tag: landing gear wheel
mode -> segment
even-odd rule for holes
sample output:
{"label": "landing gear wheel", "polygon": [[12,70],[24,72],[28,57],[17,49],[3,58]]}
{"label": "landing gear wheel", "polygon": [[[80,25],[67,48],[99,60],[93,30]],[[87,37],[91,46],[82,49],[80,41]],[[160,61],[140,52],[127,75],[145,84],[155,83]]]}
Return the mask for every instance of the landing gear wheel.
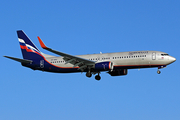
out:
{"label": "landing gear wheel", "polygon": [[159,70],[156,72],[159,74],[162,72]]}
{"label": "landing gear wheel", "polygon": [[86,76],[90,78],[92,76],[91,72],[87,72],[86,75]]}
{"label": "landing gear wheel", "polygon": [[97,76],[96,74],[95,79],[99,81],[101,78],[98,74]]}

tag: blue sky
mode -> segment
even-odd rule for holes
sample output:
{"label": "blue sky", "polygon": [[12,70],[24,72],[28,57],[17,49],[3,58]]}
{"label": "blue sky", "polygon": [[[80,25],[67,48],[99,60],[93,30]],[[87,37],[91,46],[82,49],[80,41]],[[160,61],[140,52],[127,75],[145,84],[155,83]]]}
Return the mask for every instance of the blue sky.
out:
{"label": "blue sky", "polygon": [[[171,119],[176,120],[180,120],[180,96],[179,61],[180,57],[179,53],[180,23],[180,1],[176,0],[171,1],[163,0],[139,0],[135,1],[131,0],[124,0],[120,1],[116,0],[111,1],[105,0],[95,0],[57,1],[40,1],[36,0],[26,1],[3,1],[0,5],[0,13],[1,17],[0,21],[1,55],[0,96],[0,120],[37,120],[41,119],[48,120],[50,119],[55,120],[63,119],[64,120],[72,120],[76,119],[83,120],[95,120],[99,119],[108,120],[112,119],[115,120],[119,119],[128,120],[158,120],[160,119],[167,120]],[[153,50],[166,52],[172,56],[176,57],[177,61],[166,68],[161,70],[162,73],[158,76],[156,68],[135,70],[129,70],[127,76],[117,77],[111,77],[109,74],[101,73],[102,81],[96,81],[94,77],[90,78],[85,77],[85,73],[59,74],[36,71],[23,67],[17,62],[1,57],[7,55],[22,58],[17,36],[15,31],[23,29],[30,38],[42,52],[55,55],[41,49],[37,39],[38,35],[49,46],[57,50],[74,55],[97,53],[117,52],[143,50]]]}

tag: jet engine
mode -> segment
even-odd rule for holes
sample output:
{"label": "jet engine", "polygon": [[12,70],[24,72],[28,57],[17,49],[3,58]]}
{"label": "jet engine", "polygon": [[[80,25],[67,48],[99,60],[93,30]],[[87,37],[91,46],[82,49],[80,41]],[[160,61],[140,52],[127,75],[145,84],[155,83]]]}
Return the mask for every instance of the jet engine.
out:
{"label": "jet engine", "polygon": [[127,75],[128,72],[127,69],[116,69],[118,70],[109,71],[108,73],[112,76],[118,76]]}
{"label": "jet engine", "polygon": [[100,62],[95,64],[95,70],[101,71],[112,70],[113,70],[113,63],[109,61],[105,61],[107,62]]}

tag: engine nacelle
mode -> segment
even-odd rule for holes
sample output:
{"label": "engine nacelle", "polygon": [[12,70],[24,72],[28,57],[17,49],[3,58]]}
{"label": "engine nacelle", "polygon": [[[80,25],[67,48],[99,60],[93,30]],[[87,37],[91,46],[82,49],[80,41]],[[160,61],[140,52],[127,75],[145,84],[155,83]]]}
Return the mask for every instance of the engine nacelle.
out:
{"label": "engine nacelle", "polygon": [[109,71],[108,73],[112,76],[118,76],[127,75],[128,72],[127,69],[116,69],[118,70]]}
{"label": "engine nacelle", "polygon": [[109,61],[107,61],[105,62],[96,63],[95,66],[95,70],[101,71],[112,70],[113,70],[113,63]]}

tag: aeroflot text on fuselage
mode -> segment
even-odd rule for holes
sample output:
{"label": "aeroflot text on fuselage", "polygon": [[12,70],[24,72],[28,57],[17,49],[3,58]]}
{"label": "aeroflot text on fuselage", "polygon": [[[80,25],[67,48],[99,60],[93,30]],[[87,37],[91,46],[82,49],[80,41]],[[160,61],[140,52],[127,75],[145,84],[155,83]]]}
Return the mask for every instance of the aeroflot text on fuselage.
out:
{"label": "aeroflot text on fuselage", "polygon": [[100,74],[101,72],[106,71],[112,76],[118,76],[127,75],[128,71],[128,69],[132,69],[147,68],[157,67],[158,69],[157,73],[159,74],[161,73],[159,69],[163,68],[172,63],[176,61],[177,60],[173,57],[164,52],[156,51],[138,51],[126,52],[106,53],[82,55],[72,55],[61,52],[50,48],[45,45],[39,36],[38,39],[42,48],[58,55],[58,57],[42,53],[35,45],[27,36],[22,30],[18,30],[20,31],[17,31],[18,38],[23,57],[23,59],[8,56],[4,56],[4,57],[20,62],[23,66],[28,67],[34,70],[38,70],[50,72],[61,73],[85,72],[87,77],[91,77],[93,75],[97,74],[95,77],[96,81],[101,79]]}

